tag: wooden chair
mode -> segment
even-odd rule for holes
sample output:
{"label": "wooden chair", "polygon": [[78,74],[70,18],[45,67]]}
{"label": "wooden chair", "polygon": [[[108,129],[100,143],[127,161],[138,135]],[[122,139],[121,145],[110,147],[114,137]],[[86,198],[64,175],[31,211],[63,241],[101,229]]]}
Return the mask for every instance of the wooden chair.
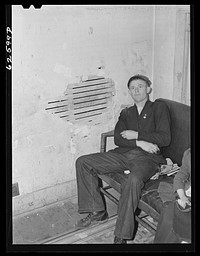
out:
{"label": "wooden chair", "polygon": [[[156,100],[165,102],[169,109],[171,118],[171,141],[170,145],[162,149],[162,153],[165,158],[170,158],[173,163],[177,163],[180,167],[182,162],[182,157],[185,150],[190,147],[190,106],[170,100],[160,98]],[[173,183],[174,176],[161,175],[157,180],[151,180],[147,181],[143,189],[141,198],[138,206],[138,210],[136,214],[136,220],[153,234],[155,234],[156,228],[156,223],[163,208],[167,206],[167,203],[163,203],[161,199],[157,190],[160,182],[163,181]],[[110,173],[103,175],[98,175],[104,185],[100,189],[103,194],[115,203],[118,204],[118,198],[108,191],[112,188],[121,194],[121,183],[126,179],[128,175],[123,173]],[[100,152],[106,152],[107,142],[108,137],[114,137],[114,130],[101,133],[101,141]],[[148,216],[152,217],[155,222],[149,221]],[[141,216],[141,212],[146,213]]]}

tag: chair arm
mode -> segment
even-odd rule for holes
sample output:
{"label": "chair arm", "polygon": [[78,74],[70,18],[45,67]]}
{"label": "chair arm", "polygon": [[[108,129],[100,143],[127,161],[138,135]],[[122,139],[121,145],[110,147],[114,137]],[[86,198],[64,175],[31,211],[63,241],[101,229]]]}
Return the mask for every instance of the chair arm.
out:
{"label": "chair arm", "polygon": [[100,152],[106,152],[107,141],[107,137],[114,137],[114,130],[107,132],[101,134],[101,141],[100,148]]}

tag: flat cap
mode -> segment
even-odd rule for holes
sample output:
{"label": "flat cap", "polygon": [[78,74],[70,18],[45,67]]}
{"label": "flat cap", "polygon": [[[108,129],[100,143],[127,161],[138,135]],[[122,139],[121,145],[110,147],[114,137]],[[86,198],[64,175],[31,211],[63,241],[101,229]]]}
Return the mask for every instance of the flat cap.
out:
{"label": "flat cap", "polygon": [[128,88],[129,88],[130,82],[134,80],[140,79],[146,82],[149,87],[151,84],[152,84],[149,78],[146,76],[139,74],[135,74],[137,75],[132,76],[129,80],[127,84]]}

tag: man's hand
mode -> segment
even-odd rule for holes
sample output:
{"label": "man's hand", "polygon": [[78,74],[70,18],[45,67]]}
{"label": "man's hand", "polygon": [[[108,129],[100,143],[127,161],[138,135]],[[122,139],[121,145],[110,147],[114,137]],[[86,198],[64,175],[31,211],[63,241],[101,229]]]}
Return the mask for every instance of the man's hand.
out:
{"label": "man's hand", "polygon": [[159,147],[155,144],[149,142],[143,141],[137,141],[136,139],[136,145],[141,148],[145,151],[146,151],[150,153],[157,153],[159,151]]}
{"label": "man's hand", "polygon": [[138,137],[138,132],[137,132],[133,130],[125,130],[120,133],[122,137],[129,140],[133,139],[137,139]]}

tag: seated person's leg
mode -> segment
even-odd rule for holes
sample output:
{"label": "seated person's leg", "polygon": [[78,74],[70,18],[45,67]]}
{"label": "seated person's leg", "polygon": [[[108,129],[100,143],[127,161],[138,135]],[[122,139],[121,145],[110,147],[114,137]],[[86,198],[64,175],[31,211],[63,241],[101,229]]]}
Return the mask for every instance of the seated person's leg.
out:
{"label": "seated person's leg", "polygon": [[99,184],[99,179],[96,173],[100,173],[102,174],[111,172],[122,171],[126,169],[125,161],[124,157],[120,154],[111,152],[106,152],[104,153],[98,153],[86,155],[79,157],[76,162],[77,189],[78,191],[78,201],[79,213],[89,213],[89,217],[82,220],[77,223],[77,227],[81,228],[89,226],[92,222],[107,219],[108,216],[106,211],[102,194],[100,193]]}
{"label": "seated person's leg", "polygon": [[158,166],[151,161],[147,159],[146,161],[135,161],[133,165],[130,173],[127,180],[122,184],[122,191],[118,207],[118,218],[116,223],[115,236],[124,239],[132,239],[135,227],[135,219],[134,217],[136,208],[137,208],[141,196],[141,192],[145,182],[155,173],[157,167]]}
{"label": "seated person's leg", "polygon": [[180,239],[181,240],[189,242],[191,242],[191,208],[190,210],[186,209],[180,210],[179,206],[177,202],[175,202],[173,214],[173,229],[175,233]]}

